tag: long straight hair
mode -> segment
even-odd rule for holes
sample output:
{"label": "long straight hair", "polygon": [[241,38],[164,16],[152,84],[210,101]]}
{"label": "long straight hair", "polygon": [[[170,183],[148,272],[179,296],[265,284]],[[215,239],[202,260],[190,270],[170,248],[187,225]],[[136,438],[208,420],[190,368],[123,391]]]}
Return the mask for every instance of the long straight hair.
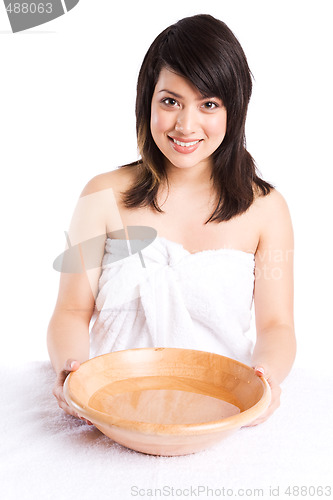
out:
{"label": "long straight hair", "polygon": [[190,81],[199,91],[203,97],[215,96],[221,99],[227,111],[227,129],[224,139],[212,156],[213,166],[211,177],[218,201],[214,211],[205,223],[226,221],[246,211],[254,201],[255,189],[262,195],[267,195],[274,186],[260,178],[253,159],[246,149],[245,132],[245,124],[248,106],[252,90],[252,80],[246,57],[239,42],[225,23],[209,15],[202,14],[185,18],[167,28],[155,39],[145,56],[138,76],[136,106],[136,126],[138,146],[141,159],[129,165],[137,168],[137,176],[132,186],[123,193],[123,203],[129,208],[151,206],[158,212],[163,212],[157,202],[158,189],[162,181],[168,181],[165,169],[165,157],[156,145],[151,134],[150,125],[152,96],[162,68],[167,68]]}

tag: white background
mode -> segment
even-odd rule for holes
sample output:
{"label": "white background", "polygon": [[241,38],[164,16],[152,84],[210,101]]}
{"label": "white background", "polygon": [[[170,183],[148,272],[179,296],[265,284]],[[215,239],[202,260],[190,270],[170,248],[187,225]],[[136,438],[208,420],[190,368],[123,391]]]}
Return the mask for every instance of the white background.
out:
{"label": "white background", "polygon": [[47,359],[46,330],[56,300],[59,276],[52,266],[54,258],[64,250],[65,234],[80,191],[91,177],[137,159],[134,106],[137,75],[143,58],[151,42],[166,27],[184,16],[208,12],[226,22],[241,42],[255,78],[247,125],[247,145],[265,179],[273,183],[287,200],[292,216],[295,235],[295,316],[298,345],[297,363],[311,367],[317,371],[325,370],[330,363],[332,343],[332,224],[331,220],[332,142],[332,53],[333,41],[330,10],[331,2],[235,0],[147,1],[112,2],[108,0],[81,0],[73,10],[56,20],[25,32],[12,34],[2,1],[0,6],[1,77],[0,81],[1,193],[1,345],[0,362],[4,364]]}

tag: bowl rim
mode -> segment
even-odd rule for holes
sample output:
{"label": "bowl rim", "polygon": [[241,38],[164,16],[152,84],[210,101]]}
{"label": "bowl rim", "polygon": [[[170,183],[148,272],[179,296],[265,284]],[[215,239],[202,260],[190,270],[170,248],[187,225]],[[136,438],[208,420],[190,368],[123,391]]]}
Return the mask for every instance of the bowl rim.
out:
{"label": "bowl rim", "polygon": [[[251,423],[265,412],[271,401],[271,391],[270,386],[266,379],[262,376],[256,375],[263,387],[263,394],[257,403],[248,409],[234,415],[222,419],[200,423],[188,424],[165,424],[145,422],[140,422],[132,420],[128,420],[102,412],[90,407],[88,411],[86,406],[82,405],[77,396],[71,391],[70,384],[72,378],[77,371],[73,371],[66,377],[63,388],[65,398],[69,406],[81,416],[89,420],[96,426],[105,426],[152,435],[193,435],[206,434],[227,430],[237,429]],[[250,366],[232,358],[212,352],[192,349],[172,348],[163,348],[153,347],[151,348],[138,348],[115,351],[97,356],[81,363],[81,366],[86,364],[99,357],[107,357],[118,352],[139,351],[173,350],[182,351],[193,351],[210,354],[231,360],[236,364],[250,370],[254,370]]]}

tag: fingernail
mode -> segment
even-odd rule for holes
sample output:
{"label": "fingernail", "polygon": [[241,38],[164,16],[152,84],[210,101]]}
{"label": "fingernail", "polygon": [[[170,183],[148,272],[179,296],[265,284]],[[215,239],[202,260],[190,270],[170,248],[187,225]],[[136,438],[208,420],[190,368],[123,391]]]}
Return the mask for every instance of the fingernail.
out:
{"label": "fingernail", "polygon": [[73,369],[75,365],[75,361],[73,361],[70,366],[71,369]]}
{"label": "fingernail", "polygon": [[255,371],[256,371],[262,374],[263,376],[264,374],[264,369],[261,367],[255,367]]}

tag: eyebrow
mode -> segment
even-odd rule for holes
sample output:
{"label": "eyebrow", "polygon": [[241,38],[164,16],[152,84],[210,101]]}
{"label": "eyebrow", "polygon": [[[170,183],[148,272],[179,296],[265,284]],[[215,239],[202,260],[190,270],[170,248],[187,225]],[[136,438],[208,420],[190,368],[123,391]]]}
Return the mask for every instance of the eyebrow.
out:
{"label": "eyebrow", "polygon": [[158,92],[159,93],[166,92],[172,95],[177,98],[182,98],[182,96],[178,94],[167,89],[163,89]]}
{"label": "eyebrow", "polygon": [[[174,92],[167,89],[163,89],[158,92],[158,93],[165,92],[172,95],[173,96],[180,99],[184,99],[182,98],[184,97]],[[202,96],[202,95],[195,100],[199,101],[205,99],[207,99],[215,97],[216,96]]]}

